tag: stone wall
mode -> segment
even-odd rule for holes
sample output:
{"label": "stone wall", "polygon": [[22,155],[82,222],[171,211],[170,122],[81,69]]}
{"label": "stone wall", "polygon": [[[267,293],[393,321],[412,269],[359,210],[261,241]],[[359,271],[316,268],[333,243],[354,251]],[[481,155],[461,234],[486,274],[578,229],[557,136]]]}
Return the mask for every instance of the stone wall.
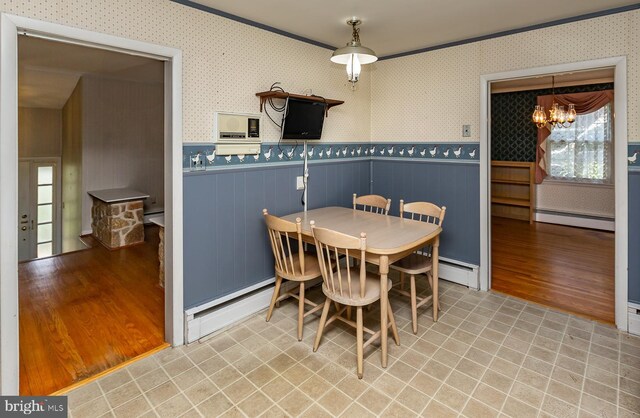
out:
{"label": "stone wall", "polygon": [[92,209],[92,235],[108,248],[112,249],[144,242],[143,209],[143,205],[142,201],[135,201],[109,204],[94,198]]}

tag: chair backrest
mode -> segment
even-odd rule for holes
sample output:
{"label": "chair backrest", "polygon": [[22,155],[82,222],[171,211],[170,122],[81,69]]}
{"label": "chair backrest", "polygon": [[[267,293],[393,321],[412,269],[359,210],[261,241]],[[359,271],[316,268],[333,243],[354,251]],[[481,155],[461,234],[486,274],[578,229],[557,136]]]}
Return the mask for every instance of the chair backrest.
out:
{"label": "chair backrest", "polygon": [[360,205],[362,210],[375,213],[379,213],[387,215],[389,211],[391,204],[391,199],[387,199],[382,196],[378,195],[364,195],[359,197],[354,192],[353,197],[353,209],[357,209]]}
{"label": "chair backrest", "polygon": [[[315,226],[315,222],[311,220],[311,228],[315,243],[319,264],[326,289],[334,294],[350,298],[364,298],[366,282],[366,262],[360,262],[358,266],[351,267],[350,258],[357,254],[360,260],[364,260],[366,251],[366,234],[362,232],[360,238],[328,229]],[[353,295],[352,282],[358,280],[358,294]],[[340,266],[339,255],[346,254],[345,267]]]}
{"label": "chair backrest", "polygon": [[405,214],[407,214],[406,218],[435,224],[442,227],[446,211],[446,206],[439,207],[431,202],[418,202],[404,203],[404,200],[400,200],[400,217],[405,219]]}
{"label": "chair backrest", "polygon": [[[274,257],[276,271],[284,275],[291,277],[296,277],[304,275],[305,271],[304,254],[304,248],[302,238],[301,218],[296,218],[296,223],[290,222],[269,214],[267,209],[263,209],[263,214],[267,227],[269,237]],[[292,250],[292,246],[297,249],[297,253]],[[297,240],[292,244],[291,240]],[[298,269],[295,268],[298,264]]]}

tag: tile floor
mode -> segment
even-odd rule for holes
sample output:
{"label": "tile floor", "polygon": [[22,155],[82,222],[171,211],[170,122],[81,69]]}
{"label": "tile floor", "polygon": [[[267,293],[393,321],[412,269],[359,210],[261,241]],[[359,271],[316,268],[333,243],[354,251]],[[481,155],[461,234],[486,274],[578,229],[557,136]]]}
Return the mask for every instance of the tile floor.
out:
{"label": "tile floor", "polygon": [[[327,329],[317,354],[311,350],[318,319],[307,317],[303,342],[296,340],[296,301],[286,301],[276,310],[270,323],[266,323],[262,313],[210,338],[186,347],[165,350],[68,394],[72,417],[126,416],[165,417],[265,416],[346,417],[375,416],[490,417],[497,416],[526,417],[615,417],[640,416],[640,339],[599,324],[494,293],[478,292],[441,281],[442,314],[438,323],[432,323],[430,308],[423,309],[419,316],[420,327],[417,336],[411,333],[410,314],[407,301],[392,294],[391,300],[400,332],[401,346],[395,346],[390,337],[389,364],[386,370],[380,367],[379,346],[371,346],[365,352],[364,378],[358,381],[355,371],[355,336],[350,328],[334,323]],[[364,320],[373,326],[378,314],[374,308]],[[310,294],[321,299],[322,293],[316,289]]]}

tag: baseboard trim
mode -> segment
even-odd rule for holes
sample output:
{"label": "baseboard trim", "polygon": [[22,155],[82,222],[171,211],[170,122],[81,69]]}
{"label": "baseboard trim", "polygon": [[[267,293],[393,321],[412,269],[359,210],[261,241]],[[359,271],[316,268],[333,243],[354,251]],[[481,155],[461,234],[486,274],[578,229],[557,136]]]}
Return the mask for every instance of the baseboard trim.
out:
{"label": "baseboard trim", "polygon": [[[250,287],[207,303],[185,310],[185,340],[187,344],[200,340],[216,332],[229,327],[268,307],[273,293],[275,278],[270,278]],[[479,267],[474,265],[446,258],[440,257],[439,270],[439,278],[445,280],[466,286],[472,289],[479,289]],[[295,282],[285,281],[282,286],[281,293],[287,292],[299,285]],[[320,282],[320,278],[306,283],[307,288]]]}
{"label": "baseboard trim", "polygon": [[537,222],[556,224],[577,227],[601,230],[610,231],[615,231],[615,221],[609,219],[596,217],[584,216],[573,214],[569,214],[545,212],[536,212],[533,219]]}
{"label": "baseboard trim", "polygon": [[640,336],[640,304],[629,302],[628,305],[628,333]]}

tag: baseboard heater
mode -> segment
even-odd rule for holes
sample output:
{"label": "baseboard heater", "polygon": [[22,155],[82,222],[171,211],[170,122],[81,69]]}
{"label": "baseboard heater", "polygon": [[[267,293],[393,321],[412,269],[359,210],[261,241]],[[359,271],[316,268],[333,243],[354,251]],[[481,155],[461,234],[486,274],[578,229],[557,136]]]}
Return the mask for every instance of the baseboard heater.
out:
{"label": "baseboard heater", "polygon": [[640,335],[640,304],[633,303],[629,302],[628,307],[628,332],[631,334]]}
{"label": "baseboard heater", "polygon": [[[191,308],[185,311],[185,338],[188,344],[194,342],[210,334],[228,327],[268,307],[273,293],[275,278],[271,278],[252,286],[202,305]],[[285,281],[281,287],[281,292],[285,292],[295,288],[298,284],[294,282]]]}
{"label": "baseboard heater", "polygon": [[[271,278],[231,294],[189,309],[185,311],[185,339],[188,344],[203,338],[208,335],[226,328],[268,307],[273,293],[273,284],[276,278]],[[479,289],[478,266],[473,265],[446,258],[440,256],[439,271],[439,278],[463,285],[473,289]],[[289,291],[297,286],[296,282],[284,281],[281,292]],[[312,286],[320,282],[320,278],[315,281],[307,285]]]}
{"label": "baseboard heater", "polygon": [[535,221],[538,222],[556,224],[576,227],[594,229],[598,230],[613,231],[615,230],[615,221],[611,218],[603,217],[581,214],[560,212],[545,210],[536,210],[535,215]]}

